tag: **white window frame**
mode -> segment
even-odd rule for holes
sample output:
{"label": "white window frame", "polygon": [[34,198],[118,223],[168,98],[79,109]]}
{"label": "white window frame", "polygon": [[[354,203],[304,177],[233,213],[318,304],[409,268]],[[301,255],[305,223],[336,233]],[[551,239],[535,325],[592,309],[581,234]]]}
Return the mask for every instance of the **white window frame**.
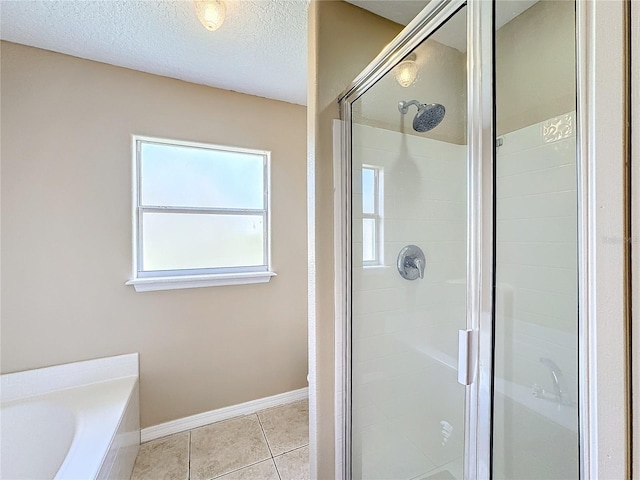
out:
{"label": "white window frame", "polygon": [[373,260],[363,260],[363,267],[375,267],[384,265],[383,244],[383,172],[383,168],[378,166],[363,164],[362,170],[372,170],[374,173],[374,213],[365,213],[363,208],[362,216],[363,220],[363,231],[364,229],[364,219],[373,219],[375,223],[374,256]]}
{"label": "white window frame", "polygon": [[[125,285],[133,285],[136,291],[148,291],[260,283],[268,282],[276,273],[272,271],[271,260],[271,213],[270,190],[270,151],[258,150],[153,137],[137,135],[132,135],[132,240],[132,277]],[[183,207],[143,205],[141,201],[141,160],[140,156],[142,143],[147,143],[205,149],[209,150],[258,155],[264,157],[264,187],[264,209],[257,209]],[[142,271],[142,212],[160,212],[176,213],[232,215],[261,215],[263,219],[264,236],[263,244],[265,265],[245,267],[211,268],[155,271]]]}

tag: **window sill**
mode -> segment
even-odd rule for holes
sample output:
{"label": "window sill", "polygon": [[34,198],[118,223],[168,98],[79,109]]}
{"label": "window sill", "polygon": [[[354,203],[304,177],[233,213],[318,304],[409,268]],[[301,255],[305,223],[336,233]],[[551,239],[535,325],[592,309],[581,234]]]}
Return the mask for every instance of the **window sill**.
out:
{"label": "window sill", "polygon": [[238,285],[262,283],[266,283],[270,281],[271,277],[276,276],[276,272],[252,272],[248,273],[242,273],[207,275],[177,276],[169,277],[158,277],[138,278],[129,280],[126,284],[134,287],[137,292],[180,289],[219,286]]}

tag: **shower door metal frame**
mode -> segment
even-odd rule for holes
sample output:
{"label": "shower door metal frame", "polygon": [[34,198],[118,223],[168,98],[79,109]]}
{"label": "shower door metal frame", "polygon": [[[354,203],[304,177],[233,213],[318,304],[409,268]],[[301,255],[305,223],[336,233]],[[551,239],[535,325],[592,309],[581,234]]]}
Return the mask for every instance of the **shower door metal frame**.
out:
{"label": "shower door metal frame", "polygon": [[[584,480],[600,478],[627,478],[631,469],[629,375],[622,380],[619,373],[631,368],[624,354],[610,355],[627,345],[628,287],[624,280],[628,273],[629,242],[605,245],[601,240],[612,233],[626,235],[625,216],[618,211],[625,201],[625,194],[612,178],[625,178],[626,145],[625,108],[615,93],[626,88],[624,39],[633,24],[629,10],[639,10],[623,1],[601,2],[576,0],[577,154],[578,229],[579,393],[580,478]],[[350,479],[350,379],[351,227],[351,104],[463,5],[467,4],[468,26],[468,183],[468,232],[469,238],[467,327],[475,332],[476,377],[465,393],[465,480],[491,478],[493,327],[493,177],[492,172],[495,156],[493,125],[493,0],[433,0],[354,81],[339,98],[342,123],[341,144],[335,171],[336,361],[336,457],[336,478]],[[634,211],[638,210],[640,194],[635,192]],[[633,47],[639,46],[638,38],[632,35]],[[638,106],[638,94],[634,91],[634,108]],[[638,139],[638,129],[634,125],[632,137]],[[636,88],[639,82],[636,74],[632,79]],[[634,234],[640,229],[634,222]],[[606,322],[598,321],[599,313]]]}
{"label": "shower door metal frame", "polygon": [[351,104],[356,100],[405,57],[463,7],[467,5],[467,112],[468,145],[467,172],[467,296],[466,328],[472,331],[471,352],[471,384],[466,386],[465,399],[465,450],[464,475],[467,480],[483,480],[490,477],[491,463],[493,339],[493,189],[494,138],[493,125],[493,0],[432,0],[416,17],[369,65],[338,98],[342,123],[340,161],[334,164],[335,210],[335,241],[336,291],[335,306],[336,328],[336,478],[351,479],[351,198]]}

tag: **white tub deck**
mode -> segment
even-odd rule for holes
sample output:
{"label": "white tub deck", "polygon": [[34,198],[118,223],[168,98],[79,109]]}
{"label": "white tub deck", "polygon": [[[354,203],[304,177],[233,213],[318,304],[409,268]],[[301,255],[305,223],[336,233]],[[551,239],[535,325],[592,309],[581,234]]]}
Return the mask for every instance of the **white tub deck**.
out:
{"label": "white tub deck", "polygon": [[128,355],[10,374],[2,376],[2,399],[0,418],[2,425],[0,441],[0,479],[112,479],[129,477],[140,444],[137,354]]}

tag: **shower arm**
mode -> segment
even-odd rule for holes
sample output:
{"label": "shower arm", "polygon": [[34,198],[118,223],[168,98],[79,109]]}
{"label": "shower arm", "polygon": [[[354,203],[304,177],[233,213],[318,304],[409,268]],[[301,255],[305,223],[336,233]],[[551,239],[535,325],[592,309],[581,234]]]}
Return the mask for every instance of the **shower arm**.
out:
{"label": "shower arm", "polygon": [[402,114],[406,114],[408,111],[408,107],[412,105],[416,105],[419,109],[422,104],[419,101],[415,100],[410,100],[412,101],[400,101],[398,104],[398,109]]}

